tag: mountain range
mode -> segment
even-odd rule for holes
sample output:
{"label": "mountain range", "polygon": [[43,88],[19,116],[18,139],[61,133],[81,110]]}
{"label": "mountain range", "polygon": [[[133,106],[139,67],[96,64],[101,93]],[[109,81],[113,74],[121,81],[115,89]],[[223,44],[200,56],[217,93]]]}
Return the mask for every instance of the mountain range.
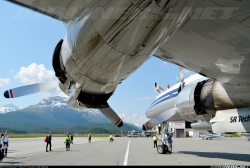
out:
{"label": "mountain range", "polygon": [[17,110],[22,109],[18,107],[13,104],[9,104],[7,105],[1,106],[0,109],[0,113],[5,113]]}
{"label": "mountain range", "polygon": [[118,128],[114,125],[97,109],[77,109],[70,107],[67,103],[67,98],[58,96],[43,99],[39,104],[32,105],[22,109],[18,107],[13,104],[7,105],[0,107],[0,130],[8,130],[8,132],[19,133],[46,133],[50,132],[57,133],[73,132],[82,133],[121,133],[121,131],[125,133],[132,130],[142,131],[140,127],[128,123],[124,123],[123,127]]}

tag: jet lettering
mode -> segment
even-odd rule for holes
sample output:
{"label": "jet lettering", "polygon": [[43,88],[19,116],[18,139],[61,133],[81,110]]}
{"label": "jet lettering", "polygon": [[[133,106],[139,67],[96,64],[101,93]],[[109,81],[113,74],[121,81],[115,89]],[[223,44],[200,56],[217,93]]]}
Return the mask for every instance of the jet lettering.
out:
{"label": "jet lettering", "polygon": [[235,116],[231,116],[230,119],[230,123],[234,123],[237,122],[237,118],[238,118],[238,122],[250,122],[250,115],[246,116],[245,117],[243,116],[237,116],[239,117]]}
{"label": "jet lettering", "polygon": [[237,116],[234,116],[230,117],[230,123],[238,122],[237,121]]}
{"label": "jet lettering", "polygon": [[249,122],[250,120],[250,116],[249,115],[245,117],[243,116],[239,116],[239,122]]}

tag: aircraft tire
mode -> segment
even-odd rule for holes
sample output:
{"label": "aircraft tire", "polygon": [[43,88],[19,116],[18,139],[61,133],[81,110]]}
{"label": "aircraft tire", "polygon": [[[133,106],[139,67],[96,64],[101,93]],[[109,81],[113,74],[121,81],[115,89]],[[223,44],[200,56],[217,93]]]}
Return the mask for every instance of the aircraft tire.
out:
{"label": "aircraft tire", "polygon": [[160,154],[165,154],[166,152],[166,148],[165,150],[166,146],[165,148],[166,145],[158,145],[157,148],[157,152]]}

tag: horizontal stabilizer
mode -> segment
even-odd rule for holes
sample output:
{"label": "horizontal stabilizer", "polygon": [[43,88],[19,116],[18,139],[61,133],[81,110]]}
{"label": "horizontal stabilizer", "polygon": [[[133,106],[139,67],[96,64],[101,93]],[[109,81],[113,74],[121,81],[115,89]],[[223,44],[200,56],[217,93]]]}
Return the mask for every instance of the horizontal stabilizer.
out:
{"label": "horizontal stabilizer", "polygon": [[111,107],[107,107],[109,108],[103,108],[99,109],[110,121],[118,127],[122,127],[123,125],[123,121],[121,119]]}
{"label": "horizontal stabilizer", "polygon": [[57,81],[51,81],[53,82],[44,83],[40,83],[28,85],[15,88],[8,90],[4,92],[4,97],[7,98],[12,98],[24,96],[31,94],[37,93],[38,92],[52,89],[58,87],[58,85]]}

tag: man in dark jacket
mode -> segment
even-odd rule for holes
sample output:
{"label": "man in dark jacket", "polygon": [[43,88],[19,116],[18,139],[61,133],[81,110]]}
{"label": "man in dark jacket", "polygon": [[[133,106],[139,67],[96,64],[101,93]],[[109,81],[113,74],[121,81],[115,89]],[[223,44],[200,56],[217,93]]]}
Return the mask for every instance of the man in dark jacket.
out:
{"label": "man in dark jacket", "polygon": [[51,148],[52,144],[51,143],[52,137],[51,136],[51,132],[48,132],[50,133],[46,136],[48,136],[48,140],[46,144],[46,152],[48,152],[48,145],[51,147],[49,148],[51,152],[52,151]]}

